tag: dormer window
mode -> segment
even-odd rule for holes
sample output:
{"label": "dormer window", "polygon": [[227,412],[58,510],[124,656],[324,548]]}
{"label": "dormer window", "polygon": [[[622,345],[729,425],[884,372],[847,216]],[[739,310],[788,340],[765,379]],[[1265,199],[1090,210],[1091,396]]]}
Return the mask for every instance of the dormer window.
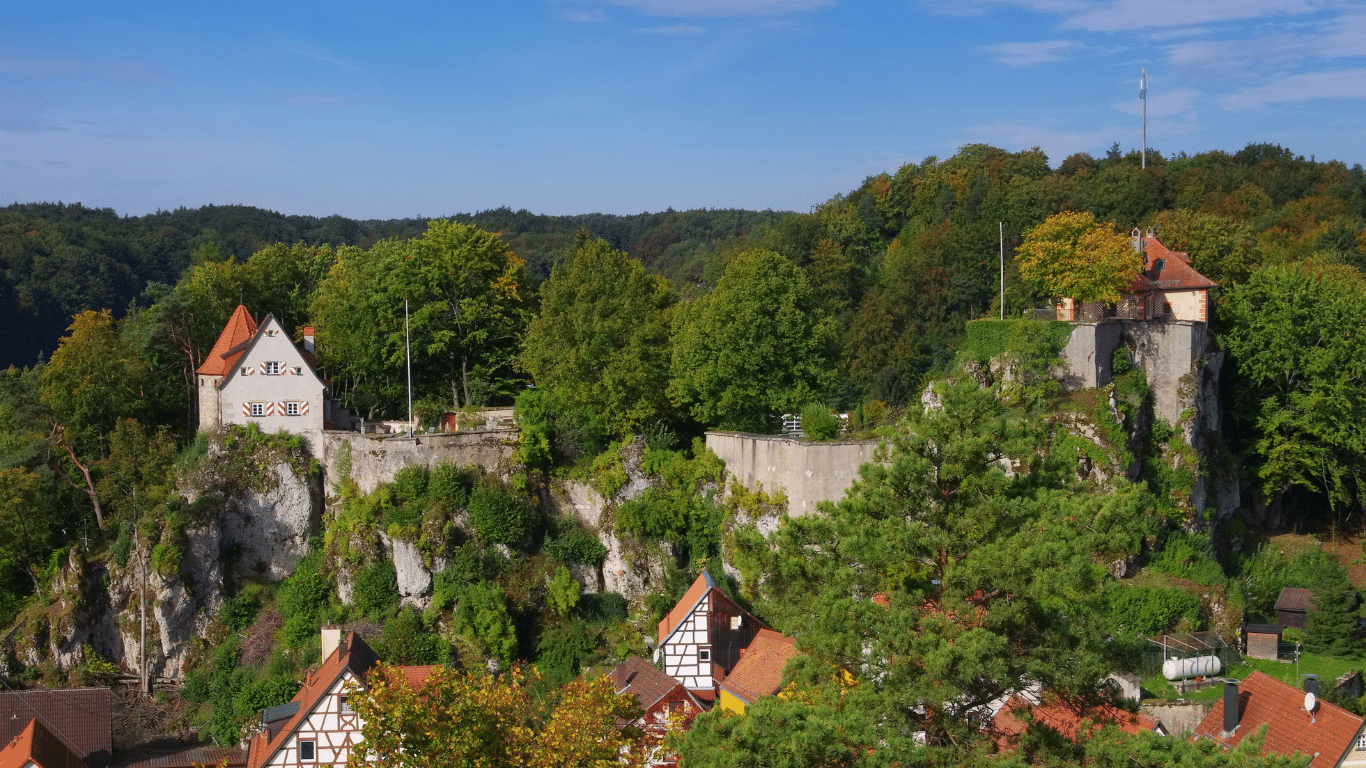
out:
{"label": "dormer window", "polygon": [[1154,271],[1162,271],[1165,267],[1165,259],[1156,259],[1153,263],[1153,267],[1152,267]]}
{"label": "dormer window", "polygon": [[270,361],[264,363],[264,371],[266,375],[279,375],[282,373],[283,367],[279,361]]}

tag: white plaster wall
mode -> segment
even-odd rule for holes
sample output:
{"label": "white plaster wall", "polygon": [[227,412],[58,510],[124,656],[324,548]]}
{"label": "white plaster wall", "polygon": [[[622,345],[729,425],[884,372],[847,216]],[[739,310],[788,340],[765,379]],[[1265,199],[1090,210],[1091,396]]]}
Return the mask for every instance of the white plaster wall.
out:
{"label": "white plaster wall", "polygon": [[1173,314],[1178,320],[1189,321],[1203,321],[1207,318],[1202,317],[1201,308],[1201,297],[1206,293],[1202,291],[1188,291],[1176,292],[1164,292],[1163,300],[1171,305]]}
{"label": "white plaster wall", "polygon": [[[270,317],[255,345],[238,363],[237,368],[225,376],[225,383],[219,391],[221,420],[226,424],[256,421],[264,432],[272,433],[282,430],[309,438],[310,446],[316,456],[324,419],[323,384],[304,361],[301,354],[278,323]],[[243,416],[243,404],[255,401],[273,402],[292,401],[307,401],[309,413],[299,416],[278,415],[261,417]],[[260,363],[278,360],[290,369],[299,368],[300,374],[265,375],[259,372]],[[254,372],[243,376],[242,367],[250,367]],[[279,332],[270,337],[271,330]]]}

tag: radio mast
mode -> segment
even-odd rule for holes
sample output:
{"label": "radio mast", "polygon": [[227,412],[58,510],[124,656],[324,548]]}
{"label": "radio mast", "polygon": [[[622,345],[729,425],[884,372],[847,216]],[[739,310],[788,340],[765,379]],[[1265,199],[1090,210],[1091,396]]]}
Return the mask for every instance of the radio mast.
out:
{"label": "radio mast", "polygon": [[1146,95],[1147,89],[1146,66],[1142,67],[1142,76],[1140,82],[1140,98],[1143,102],[1142,107],[1142,156],[1141,167],[1146,170]]}

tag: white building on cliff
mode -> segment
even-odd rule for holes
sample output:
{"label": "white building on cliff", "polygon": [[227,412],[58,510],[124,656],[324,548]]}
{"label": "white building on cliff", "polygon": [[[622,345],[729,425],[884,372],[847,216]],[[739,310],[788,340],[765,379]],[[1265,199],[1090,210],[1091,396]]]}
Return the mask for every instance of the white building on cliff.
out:
{"label": "white building on cliff", "polygon": [[327,412],[327,387],[314,370],[311,328],[305,328],[304,349],[299,349],[274,317],[269,314],[258,326],[244,306],[239,304],[197,373],[199,428],[205,430],[228,424],[257,423],[263,431],[273,433],[283,430],[306,438],[314,454],[318,455]]}

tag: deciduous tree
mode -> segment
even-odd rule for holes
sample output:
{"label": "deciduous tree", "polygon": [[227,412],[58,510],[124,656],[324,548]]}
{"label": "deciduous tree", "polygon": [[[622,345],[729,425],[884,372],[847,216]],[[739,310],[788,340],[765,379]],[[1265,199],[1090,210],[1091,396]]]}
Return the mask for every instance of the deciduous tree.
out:
{"label": "deciduous tree", "polygon": [[1096,302],[1117,303],[1142,266],[1142,260],[1124,236],[1116,234],[1106,225],[1098,224],[1090,213],[1063,212],[1052,216],[1029,232],[1015,255],[1021,276],[1036,292],[1054,298],[1069,298],[1081,303]]}

